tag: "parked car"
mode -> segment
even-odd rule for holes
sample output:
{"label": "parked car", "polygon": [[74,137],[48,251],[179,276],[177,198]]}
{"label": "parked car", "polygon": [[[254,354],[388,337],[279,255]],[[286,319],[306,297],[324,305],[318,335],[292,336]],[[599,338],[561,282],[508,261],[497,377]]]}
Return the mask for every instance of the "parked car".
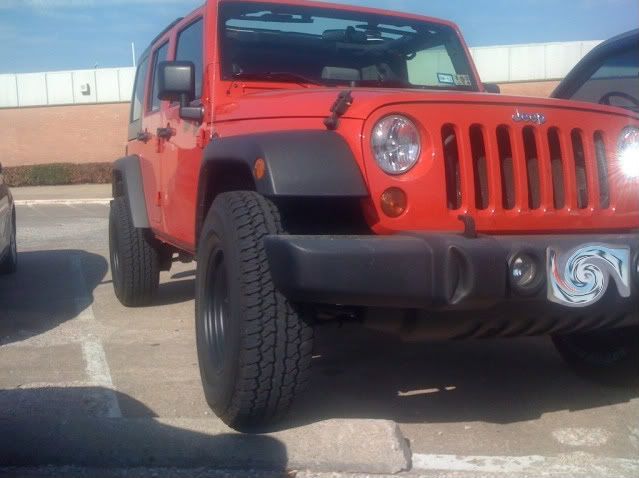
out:
{"label": "parked car", "polygon": [[639,28],[613,38],[604,42],[596,47],[581,60],[560,84],[552,94],[554,98],[570,99],[617,106],[629,109],[635,112],[639,112]]}
{"label": "parked car", "polygon": [[560,100],[501,96],[487,93],[457,26],[447,21],[387,11],[298,0],[210,1],[162,31],[141,56],[135,82],[128,136],[127,156],[115,161],[110,219],[110,256],[115,294],[127,307],[149,303],[158,288],[160,270],[170,270],[173,261],[196,259],[196,338],[202,383],[208,403],[226,423],[240,430],[262,426],[282,417],[310,375],[314,327],[328,320],[356,320],[411,340],[552,335],[563,355],[580,371],[603,380],[636,381],[639,377],[639,178],[621,165],[638,163],[639,115],[629,110]]}
{"label": "parked car", "polygon": [[16,216],[15,209],[11,193],[4,180],[2,172],[2,166],[0,163],[0,274],[6,274],[15,272],[18,258],[16,240]]}

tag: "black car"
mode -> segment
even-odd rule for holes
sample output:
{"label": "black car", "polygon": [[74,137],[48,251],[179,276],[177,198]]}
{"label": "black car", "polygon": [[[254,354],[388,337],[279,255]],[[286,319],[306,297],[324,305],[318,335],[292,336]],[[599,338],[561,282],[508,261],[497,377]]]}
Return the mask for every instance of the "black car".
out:
{"label": "black car", "polygon": [[16,227],[16,214],[12,196],[7,185],[5,184],[2,172],[2,166],[0,163],[0,274],[6,274],[16,272],[17,264]]}
{"label": "black car", "polygon": [[639,29],[619,35],[604,42],[596,47],[580,61],[553,92],[552,97],[597,103],[622,107],[639,112]]}

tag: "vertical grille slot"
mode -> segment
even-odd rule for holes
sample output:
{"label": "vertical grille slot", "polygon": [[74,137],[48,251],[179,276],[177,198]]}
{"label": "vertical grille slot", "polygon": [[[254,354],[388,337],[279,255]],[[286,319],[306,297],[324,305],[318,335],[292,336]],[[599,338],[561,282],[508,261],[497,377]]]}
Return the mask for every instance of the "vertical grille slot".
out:
{"label": "vertical grille slot", "polygon": [[523,139],[527,172],[528,188],[528,205],[530,209],[538,209],[541,203],[540,190],[539,165],[538,153],[535,132],[531,126],[523,128]]}
{"label": "vertical grille slot", "polygon": [[488,177],[487,168],[486,149],[483,128],[479,125],[471,125],[469,132],[473,162],[474,179],[475,189],[475,201],[477,209],[484,210],[488,208],[489,202]]}
{"label": "vertical grille slot", "polygon": [[584,209],[588,207],[588,195],[587,174],[585,160],[585,154],[581,130],[574,129],[571,133],[571,138],[573,149],[576,181],[577,193],[577,204],[579,209]]}
{"label": "vertical grille slot", "polygon": [[594,141],[598,172],[598,176],[600,199],[600,207],[606,209],[610,207],[610,198],[609,179],[605,143],[603,138],[603,134],[600,130],[594,133]]}
{"label": "vertical grille slot", "polygon": [[564,182],[563,159],[558,129],[553,127],[548,130],[548,140],[550,157],[552,174],[553,192],[553,203],[555,209],[561,209],[565,207],[565,193]]}
{"label": "vertical grille slot", "polygon": [[497,128],[496,133],[497,137],[502,186],[502,200],[504,209],[511,210],[515,207],[515,181],[513,165],[513,160],[512,147],[509,129],[506,125],[502,125]]}
{"label": "vertical grille slot", "polygon": [[447,200],[448,208],[453,210],[460,209],[462,205],[462,199],[459,154],[458,138],[454,126],[450,124],[446,124],[442,128],[441,132],[443,145],[445,168],[446,182]]}

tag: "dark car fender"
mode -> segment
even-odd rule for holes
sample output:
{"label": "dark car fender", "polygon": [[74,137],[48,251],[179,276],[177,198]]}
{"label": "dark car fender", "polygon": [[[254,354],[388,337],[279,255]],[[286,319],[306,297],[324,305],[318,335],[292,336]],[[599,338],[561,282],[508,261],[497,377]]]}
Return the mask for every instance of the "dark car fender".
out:
{"label": "dark car fender", "polygon": [[264,159],[266,167],[265,175],[256,182],[257,191],[266,196],[292,196],[315,197],[321,196],[344,197],[366,197],[368,193],[359,168],[351,150],[345,140],[338,133],[313,130],[263,133],[235,136],[211,141],[204,153],[204,162],[209,167],[236,161],[243,162],[252,172],[257,159]]}
{"label": "dark car fender", "polygon": [[113,197],[126,197],[134,227],[139,228],[148,228],[150,227],[146,205],[142,174],[140,164],[140,159],[136,154],[118,159],[113,164],[113,172],[112,189]]}

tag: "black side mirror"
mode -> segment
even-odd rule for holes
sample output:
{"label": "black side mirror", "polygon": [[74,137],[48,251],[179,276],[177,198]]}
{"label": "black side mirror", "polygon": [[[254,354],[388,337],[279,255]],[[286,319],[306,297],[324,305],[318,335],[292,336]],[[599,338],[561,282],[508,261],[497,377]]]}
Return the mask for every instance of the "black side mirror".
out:
{"label": "black side mirror", "polygon": [[500,88],[498,84],[490,83],[484,83],[483,85],[486,92],[490,93],[499,94],[501,93]]}
{"label": "black side mirror", "polygon": [[189,61],[164,61],[159,63],[158,68],[158,96],[159,100],[178,101],[180,104],[180,117],[192,120],[201,121],[203,117],[203,110],[201,106],[189,106],[195,96],[195,65]]}

